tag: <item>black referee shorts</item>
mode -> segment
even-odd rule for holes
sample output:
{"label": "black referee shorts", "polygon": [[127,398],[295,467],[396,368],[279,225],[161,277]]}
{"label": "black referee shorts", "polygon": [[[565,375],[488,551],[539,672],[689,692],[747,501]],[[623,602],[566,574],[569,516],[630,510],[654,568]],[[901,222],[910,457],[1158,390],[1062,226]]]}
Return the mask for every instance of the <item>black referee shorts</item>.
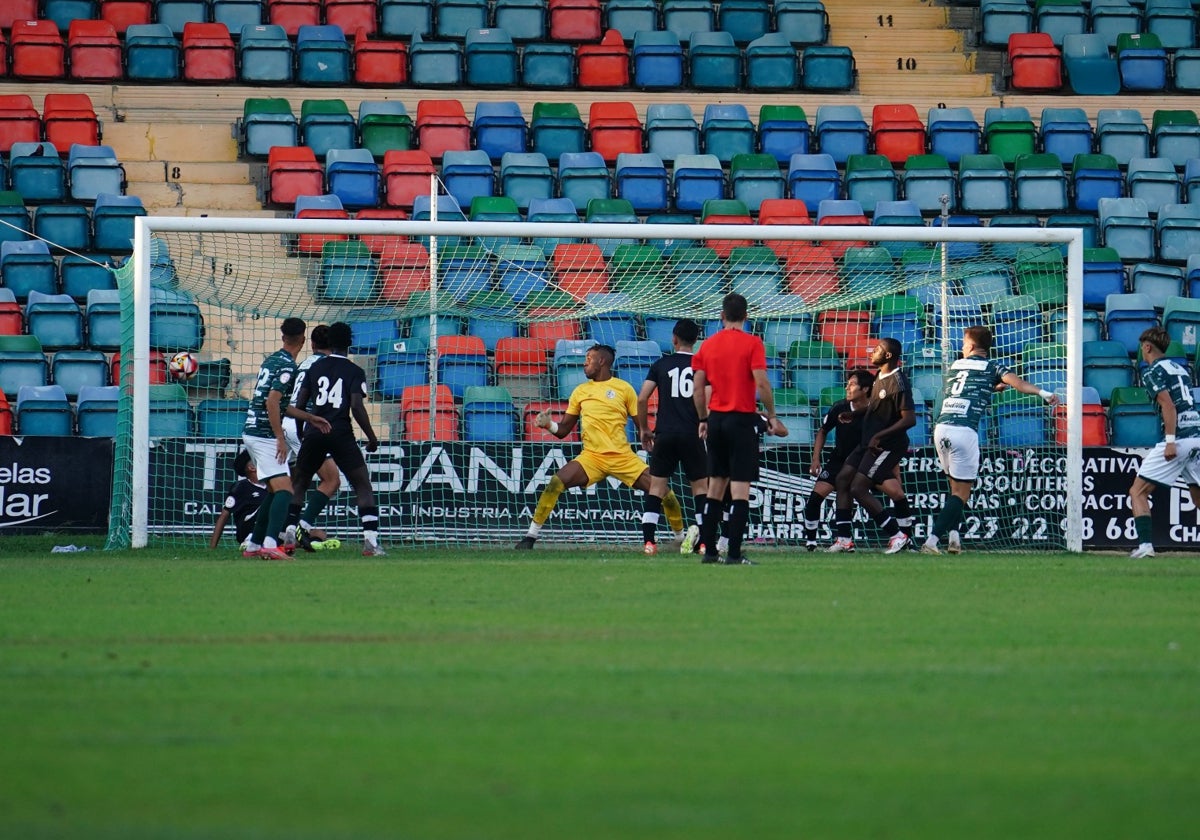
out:
{"label": "black referee shorts", "polygon": [[656,435],[652,452],[649,457],[648,465],[650,476],[670,478],[681,465],[688,481],[693,482],[707,477],[707,453],[703,440],[694,432],[677,434]]}
{"label": "black referee shorts", "polygon": [[754,482],[759,478],[759,432],[760,416],[755,412],[710,412],[708,420],[708,435],[707,439],[709,475],[734,481]]}

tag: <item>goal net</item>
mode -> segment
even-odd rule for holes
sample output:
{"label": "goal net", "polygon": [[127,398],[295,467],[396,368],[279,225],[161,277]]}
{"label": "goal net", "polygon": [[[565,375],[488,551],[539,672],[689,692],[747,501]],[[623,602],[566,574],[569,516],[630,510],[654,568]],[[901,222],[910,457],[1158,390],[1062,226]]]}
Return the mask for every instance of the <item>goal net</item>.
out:
{"label": "goal net", "polygon": [[[640,390],[650,363],[669,348],[676,319],[695,318],[705,336],[720,328],[720,300],[731,290],[747,296],[752,330],[767,344],[768,373],[788,436],[765,438],[762,475],[752,491],[749,541],[782,547],[803,545],[803,509],[814,480],[809,469],[815,435],[828,408],[844,395],[847,372],[863,365],[882,336],[899,339],[919,416],[900,475],[916,516],[914,538],[926,535],[948,490],[930,443],[944,369],[959,354],[964,327],[986,324],[997,337],[993,353],[1025,378],[1061,395],[1066,404],[1051,412],[1039,399],[1001,391],[981,424],[982,469],[961,530],[967,550],[1080,549],[1080,322],[1082,234],[1072,229],[776,224],[601,224],[463,220],[446,221],[138,218],[134,256],[119,278],[122,336],[121,401],[109,545],[198,545],[206,543],[231,483],[247,404],[262,360],[280,347],[280,321],[294,315],[312,326],[342,320],[353,327],[352,357],[368,373],[370,415],[382,445],[367,457],[380,507],[382,540],[392,544],[510,544],[523,534],[539,494],[553,474],[579,451],[578,438],[558,441],[533,425],[539,410],[561,412],[582,375],[583,353],[595,342],[616,348],[615,374]],[[642,498],[611,480],[563,494],[542,536],[546,542],[640,545]],[[344,482],[319,524],[334,535],[355,538],[358,526],[353,494]],[[191,378],[173,379],[165,360],[187,349],[201,362]],[[860,510],[854,525],[858,546],[878,545],[880,536]],[[679,475],[673,485],[690,519],[693,505]],[[824,506],[821,539],[828,540],[833,498]]]}

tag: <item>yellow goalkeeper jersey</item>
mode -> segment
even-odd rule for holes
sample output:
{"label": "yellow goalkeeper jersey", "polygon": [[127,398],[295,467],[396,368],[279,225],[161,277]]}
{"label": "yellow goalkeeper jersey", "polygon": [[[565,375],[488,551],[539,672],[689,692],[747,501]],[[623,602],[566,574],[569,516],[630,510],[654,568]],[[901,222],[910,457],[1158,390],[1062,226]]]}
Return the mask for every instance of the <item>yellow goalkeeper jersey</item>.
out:
{"label": "yellow goalkeeper jersey", "polygon": [[628,418],[637,416],[637,395],[632,386],[616,377],[603,381],[587,381],[577,386],[571,393],[567,413],[581,417],[583,449],[598,453],[630,453],[630,445],[626,433],[626,425]]}

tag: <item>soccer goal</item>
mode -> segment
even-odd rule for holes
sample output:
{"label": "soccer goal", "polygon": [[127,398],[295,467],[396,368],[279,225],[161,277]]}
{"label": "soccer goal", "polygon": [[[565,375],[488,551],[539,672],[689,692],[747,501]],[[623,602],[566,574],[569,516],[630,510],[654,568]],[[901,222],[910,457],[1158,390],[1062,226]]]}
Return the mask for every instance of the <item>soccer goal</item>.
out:
{"label": "soccer goal", "polygon": [[[615,374],[640,389],[650,362],[671,348],[671,327],[682,316],[696,319],[706,335],[719,328],[720,300],[731,290],[747,296],[752,329],[767,345],[768,371],[788,436],[764,439],[763,473],[754,490],[748,540],[785,547],[801,544],[814,436],[827,408],[843,396],[847,372],[864,365],[879,337],[899,339],[919,412],[901,478],[917,515],[914,537],[924,537],[948,489],[929,443],[944,369],[958,355],[964,327],[985,324],[996,334],[994,354],[1025,378],[1062,395],[1065,404],[1052,412],[1039,399],[1001,391],[983,422],[981,473],[961,530],[967,550],[1082,549],[1081,322],[1083,239],[1078,229],[897,225],[731,224],[643,224],[448,220],[441,221],[139,217],[133,258],[120,275],[121,336],[121,390],[109,545],[198,544],[207,538],[230,483],[247,401],[262,359],[280,347],[279,321],[296,315],[312,326],[344,319],[354,327],[352,357],[366,369],[371,386],[370,412],[382,445],[368,457],[380,505],[382,538],[388,543],[509,543],[521,536],[545,482],[577,451],[578,441],[549,439],[531,420],[543,408],[560,413],[582,374],[583,353],[596,342],[616,349]],[[543,535],[545,541],[640,545],[641,499],[617,484],[564,493]],[[324,526],[335,534],[356,534],[353,494],[344,487],[326,510]],[[200,360],[196,375],[174,379],[164,360],[189,350]],[[860,512],[855,528],[859,546],[878,544],[873,526]],[[688,490],[679,477],[676,491],[690,517]]]}

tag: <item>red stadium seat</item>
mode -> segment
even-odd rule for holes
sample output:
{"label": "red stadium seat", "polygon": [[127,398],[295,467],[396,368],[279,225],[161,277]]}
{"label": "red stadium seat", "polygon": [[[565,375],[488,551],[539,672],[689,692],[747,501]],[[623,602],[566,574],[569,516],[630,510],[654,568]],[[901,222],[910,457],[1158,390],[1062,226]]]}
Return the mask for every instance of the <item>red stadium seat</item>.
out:
{"label": "red stadium seat", "polygon": [[148,0],[100,0],[100,18],[112,23],[117,33],[123,35],[129,25],[139,25],[152,23],[152,3]]}
{"label": "red stadium seat", "polygon": [[[161,351],[155,350],[150,350],[149,381],[150,385],[168,384],[168,373],[166,360]],[[110,366],[110,382],[114,384],[120,384],[120,351],[113,354]]]}
{"label": "red stadium seat", "polygon": [[562,441],[571,442],[579,442],[580,428],[578,424],[567,437],[560,439],[552,434],[548,430],[537,427],[534,422],[537,414],[544,410],[550,410],[552,419],[556,422],[562,421],[569,403],[554,401],[545,402],[531,402],[524,407],[523,412],[525,434],[524,439],[529,442],[539,442],[558,443]]}
{"label": "red stadium seat", "polygon": [[40,142],[42,129],[41,118],[33,104],[32,98],[26,94],[0,94],[0,153],[9,154],[13,142]]}
{"label": "red stadium seat", "polygon": [[440,100],[419,100],[415,125],[418,144],[433,160],[439,160],[446,150],[469,150],[471,146],[471,128],[462,103],[454,98]]}
{"label": "red stadium seat", "polygon": [[847,360],[850,367],[866,366],[872,349],[877,340],[871,336],[871,312],[865,310],[829,310],[817,313],[815,321],[815,337],[820,340],[830,342],[842,357]]}
{"label": "red stadium seat", "polygon": [[1007,57],[1011,87],[1016,90],[1062,90],[1063,83],[1061,51],[1053,42],[1050,34],[1041,32],[1027,33],[1014,33],[1009,36]]}
{"label": "red stadium seat", "polygon": [[825,295],[840,292],[841,283],[832,249],[824,245],[808,241],[794,241],[781,248],[788,293],[803,297],[806,302],[812,303]]}
{"label": "red stadium seat", "polygon": [[[400,245],[404,245],[410,242],[409,237],[400,235],[372,234],[364,234],[359,236],[359,240],[365,244],[370,252],[377,258],[382,256]],[[359,220],[404,220],[408,218],[408,214],[404,210],[388,208],[363,208],[357,212],[355,218]]]}
{"label": "red stadium seat", "polygon": [[6,34],[0,30],[0,78],[4,78],[8,75],[9,59],[8,61],[9,50],[7,38]]}
{"label": "red stadium seat", "polygon": [[448,386],[439,384],[436,388],[436,425],[432,427],[429,421],[430,399],[430,389],[428,385],[415,385],[405,387],[402,393],[400,409],[404,440],[427,440],[454,441],[459,440],[459,424],[453,396]]}
{"label": "red stadium seat", "polygon": [[[1086,447],[1103,446],[1109,445],[1108,418],[1104,406],[1097,404],[1083,404],[1082,409],[1083,415],[1082,438],[1082,446]],[[1067,406],[1059,405],[1054,408],[1053,416],[1057,443],[1063,446],[1067,445]]]}
{"label": "red stadium seat", "polygon": [[607,265],[600,246],[593,243],[564,243],[556,246],[550,261],[550,269],[557,287],[582,301],[588,294],[599,293],[606,293],[610,291]]}
{"label": "red stadium seat", "polygon": [[320,195],[323,190],[323,171],[311,148],[305,146],[297,147],[274,146],[269,150],[267,167],[268,181],[267,202],[276,205],[294,205],[300,195]]}
{"label": "red stadium seat", "polygon": [[[332,206],[328,201],[331,196],[307,197],[298,197],[295,219],[335,219],[346,220],[350,218],[348,212],[340,206]],[[300,233],[296,239],[296,253],[302,256],[320,256],[324,245],[331,242],[345,241],[349,238],[347,234],[315,233]],[[316,205],[301,207],[301,203],[312,203]]]}
{"label": "red stadium seat", "polygon": [[593,102],[590,107],[588,129],[591,150],[600,153],[607,163],[613,163],[620,153],[641,153],[643,149],[643,128],[635,108],[631,102]]}
{"label": "red stadium seat", "polygon": [[425,246],[415,242],[405,241],[403,242],[389,242],[379,255],[380,274],[382,287],[380,298],[386,301],[403,302],[415,293],[430,290],[429,255]]}
{"label": "red stadium seat", "polygon": [[220,23],[205,23],[189,22],[184,25],[182,41],[183,77],[184,81],[197,81],[229,83],[236,80],[235,47],[226,24]]}
{"label": "red stadium seat", "polygon": [[18,335],[23,333],[22,309],[16,300],[6,300],[0,299],[0,335]]}
{"label": "red stadium seat", "polygon": [[43,119],[46,140],[54,144],[57,149],[68,150],[72,144],[78,144],[92,146],[99,145],[101,137],[100,124],[89,96],[85,94],[51,93],[45,96],[43,111]]}
{"label": "red stadium seat", "polygon": [[368,37],[366,30],[360,28],[356,35],[353,48],[354,58],[354,79],[356,84],[395,86],[406,84],[408,80],[408,67],[407,48],[405,42],[397,40],[374,40]]}
{"label": "red stadium seat", "polygon": [[871,137],[877,154],[883,155],[894,164],[902,164],[912,155],[925,154],[926,130],[914,106],[907,104],[884,104],[874,106],[871,133]]}
{"label": "red stadium seat", "polygon": [[38,19],[38,0],[6,0],[0,7],[0,29],[9,30],[19,21],[29,21]]}
{"label": "red stadium seat", "polygon": [[[702,224],[737,224],[752,225],[753,221],[748,212],[742,213],[706,212],[703,217]],[[727,259],[734,248],[741,247],[748,247],[754,244],[752,240],[705,240],[704,244],[712,249],[723,259]]]}
{"label": "red stadium seat", "polygon": [[436,174],[436,168],[429,154],[423,148],[414,150],[388,150],[384,156],[382,170],[384,182],[384,204],[389,207],[412,208],[414,196],[430,193],[430,176]]}
{"label": "red stadium seat", "polygon": [[345,34],[356,33],[368,35],[374,35],[378,29],[376,0],[324,0],[326,24],[339,26]]}
{"label": "red stadium seat", "polygon": [[300,26],[321,25],[321,8],[319,0],[268,0],[267,4],[268,14],[268,23],[281,26],[290,38],[295,39],[298,34]]}
{"label": "red stadium seat", "polygon": [[549,38],[554,41],[572,41],[583,42],[600,40],[602,31],[601,8],[600,0],[549,0],[547,11]]}
{"label": "red stadium seat", "polygon": [[0,435],[11,435],[13,431],[13,414],[10,406],[4,394],[0,391]]}
{"label": "red stadium seat", "polygon": [[578,83],[581,88],[616,88],[627,87],[630,82],[629,50],[619,30],[608,30],[599,44],[587,44],[577,47]]}
{"label": "red stadium seat", "polygon": [[496,342],[495,356],[496,376],[501,377],[542,377],[548,370],[548,354],[553,346],[548,340],[526,337],[501,337]]}
{"label": "red stadium seat", "polygon": [[61,79],[65,74],[65,44],[56,24],[50,20],[28,20],[16,22],[10,33],[11,47],[12,75],[17,78],[30,79]]}
{"label": "red stadium seat", "polygon": [[113,24],[105,20],[77,20],[71,22],[68,33],[69,74],[72,79],[84,81],[111,81],[123,78],[123,70],[121,44]]}

